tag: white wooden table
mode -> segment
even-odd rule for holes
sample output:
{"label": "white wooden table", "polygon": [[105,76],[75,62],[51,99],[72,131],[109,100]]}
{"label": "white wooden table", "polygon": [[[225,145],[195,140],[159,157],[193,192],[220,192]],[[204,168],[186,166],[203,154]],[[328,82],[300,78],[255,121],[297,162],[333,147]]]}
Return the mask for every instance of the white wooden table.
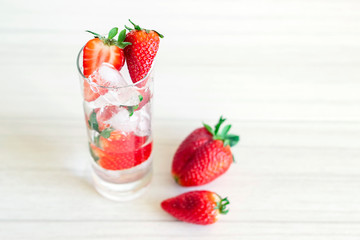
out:
{"label": "white wooden table", "polygon": [[[49,1],[1,0],[0,5],[0,72],[1,76],[0,99],[1,103],[0,122],[0,240],[25,239],[180,239],[326,239],[353,240],[360,238],[360,2],[355,0],[193,1]],[[155,153],[155,172],[152,184],[144,196],[132,202],[120,203],[109,201],[98,195],[89,182],[87,163],[89,159],[79,86],[74,60],[79,49],[91,36],[83,31],[87,29],[99,32],[127,23],[128,17],[145,27],[153,27],[165,35],[161,43],[157,66],[154,118]],[[233,132],[241,134],[241,142],[233,151],[237,161],[224,176],[208,185],[197,188],[183,188],[176,185],[169,174],[173,154],[183,138],[203,121],[213,124],[222,113],[233,125]],[[231,202],[229,214],[222,217],[216,225],[203,227],[179,222],[161,210],[160,200],[194,189],[209,189],[229,198]]]}

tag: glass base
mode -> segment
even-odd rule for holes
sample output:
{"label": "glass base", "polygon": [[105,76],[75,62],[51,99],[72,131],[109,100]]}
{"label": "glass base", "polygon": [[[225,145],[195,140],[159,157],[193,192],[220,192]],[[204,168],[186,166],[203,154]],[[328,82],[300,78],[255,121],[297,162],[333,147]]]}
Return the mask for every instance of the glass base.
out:
{"label": "glass base", "polygon": [[93,182],[94,186],[98,193],[99,193],[106,198],[115,201],[126,201],[134,199],[138,197],[144,193],[151,181],[152,177],[152,169],[148,169],[150,170],[140,179],[136,181],[124,183],[114,183],[108,182],[99,177],[93,169],[92,174]]}

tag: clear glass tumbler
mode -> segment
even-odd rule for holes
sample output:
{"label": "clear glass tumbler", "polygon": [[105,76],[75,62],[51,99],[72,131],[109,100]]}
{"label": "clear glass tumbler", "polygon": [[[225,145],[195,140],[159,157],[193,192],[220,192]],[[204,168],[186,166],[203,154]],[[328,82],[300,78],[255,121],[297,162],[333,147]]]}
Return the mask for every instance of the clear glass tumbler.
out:
{"label": "clear glass tumbler", "polygon": [[78,53],[77,64],[80,80],[81,90],[83,94],[83,104],[87,129],[90,153],[92,157],[91,164],[93,182],[94,186],[99,193],[105,197],[117,201],[130,200],[140,195],[151,181],[152,171],[152,136],[151,121],[153,89],[153,69],[141,80],[134,84],[130,80],[126,81],[131,84],[120,86],[102,86],[97,84],[93,75],[86,77],[83,74],[82,61],[83,50]]}

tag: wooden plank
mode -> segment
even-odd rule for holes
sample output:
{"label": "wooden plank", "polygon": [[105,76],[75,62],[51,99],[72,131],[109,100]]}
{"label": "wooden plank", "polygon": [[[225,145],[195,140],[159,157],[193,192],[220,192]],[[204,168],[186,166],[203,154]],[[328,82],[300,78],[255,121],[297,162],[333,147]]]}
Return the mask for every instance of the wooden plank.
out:
{"label": "wooden plank", "polygon": [[340,240],[345,238],[351,240],[357,240],[360,233],[359,229],[359,224],[297,223],[263,223],[259,222],[251,223],[243,223],[239,222],[233,223],[219,223],[210,227],[198,226],[175,222],[132,222],[128,221],[112,222],[68,222],[57,221],[53,222],[13,222],[1,223],[1,228],[7,232],[1,231],[0,236],[5,239],[26,239],[31,236],[35,239],[115,239],[149,239],[153,240],[158,239],[225,239],[263,239],[267,240],[278,239],[314,239],[319,240],[321,239]]}

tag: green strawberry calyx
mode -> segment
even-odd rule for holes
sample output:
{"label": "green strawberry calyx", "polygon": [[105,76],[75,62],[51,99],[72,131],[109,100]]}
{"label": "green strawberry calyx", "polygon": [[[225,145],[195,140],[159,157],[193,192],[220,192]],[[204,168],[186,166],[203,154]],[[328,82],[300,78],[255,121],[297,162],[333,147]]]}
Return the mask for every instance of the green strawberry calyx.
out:
{"label": "green strawberry calyx", "polygon": [[115,27],[111,29],[108,34],[108,37],[103,36],[97,33],[87,30],[85,31],[94,35],[95,38],[99,38],[104,44],[110,46],[114,45],[122,49],[123,49],[127,46],[132,44],[129,42],[124,42],[126,35],[126,29],[124,29],[120,32],[117,40],[113,38],[118,34],[118,29],[119,28]]}
{"label": "green strawberry calyx", "polygon": [[228,197],[222,198],[218,195],[218,196],[221,200],[218,202],[216,202],[216,205],[214,209],[219,209],[220,214],[227,214],[229,211],[229,209],[227,209],[227,205],[230,204],[229,200],[226,198]]}
{"label": "green strawberry calyx", "polygon": [[213,139],[216,140],[221,140],[224,142],[224,146],[230,145],[230,147],[232,147],[236,145],[239,142],[240,138],[238,135],[230,134],[228,134],[229,130],[230,130],[231,126],[230,124],[223,127],[222,131],[220,133],[220,128],[223,123],[226,119],[221,116],[218,123],[215,125],[214,129],[207,124],[203,123],[203,126],[213,135]]}
{"label": "green strawberry calyx", "polygon": [[100,131],[98,122],[97,121],[96,117],[96,113],[94,110],[90,115],[88,122],[89,127],[94,130],[98,132],[99,134],[99,136],[101,136],[105,138],[109,138],[111,134],[112,131],[114,131],[114,129],[110,127],[105,129],[101,131]]}
{"label": "green strawberry calyx", "polygon": [[157,33],[160,38],[164,38],[164,36],[155,30],[150,30],[142,28],[138,25],[137,25],[134,23],[129,19],[129,21],[134,27],[134,29],[131,28],[126,26],[125,24],[125,28],[130,31],[135,30],[142,31],[140,30],[145,30],[146,33],[150,33],[148,32],[153,31],[156,33]]}

